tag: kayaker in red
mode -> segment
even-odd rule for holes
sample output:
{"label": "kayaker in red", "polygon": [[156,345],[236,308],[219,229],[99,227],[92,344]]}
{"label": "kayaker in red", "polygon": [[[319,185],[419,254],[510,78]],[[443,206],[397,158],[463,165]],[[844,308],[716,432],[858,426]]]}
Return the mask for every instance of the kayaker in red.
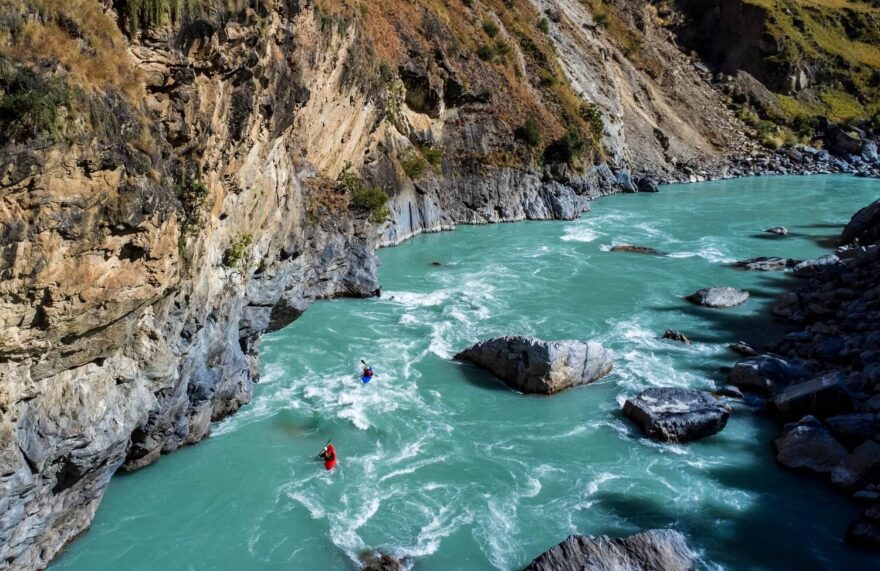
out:
{"label": "kayaker in red", "polygon": [[324,461],[324,465],[327,471],[333,470],[336,465],[337,461],[335,450],[332,444],[328,444],[321,453],[320,456]]}

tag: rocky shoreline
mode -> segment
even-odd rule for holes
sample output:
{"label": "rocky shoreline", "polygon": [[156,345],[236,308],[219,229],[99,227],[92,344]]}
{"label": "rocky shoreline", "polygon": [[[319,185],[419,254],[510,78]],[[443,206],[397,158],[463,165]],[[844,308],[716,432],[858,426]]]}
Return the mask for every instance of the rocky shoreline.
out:
{"label": "rocky shoreline", "polygon": [[805,265],[812,271],[799,273],[808,281],[796,291],[783,294],[773,306],[773,314],[795,326],[796,330],[766,348],[765,352],[738,362],[729,373],[730,383],[765,398],[765,406],[785,424],[774,442],[778,462],[790,468],[820,475],[861,505],[861,514],[846,531],[845,540],[855,546],[880,549],[880,203],[880,199],[855,214],[842,233],[836,254]]}

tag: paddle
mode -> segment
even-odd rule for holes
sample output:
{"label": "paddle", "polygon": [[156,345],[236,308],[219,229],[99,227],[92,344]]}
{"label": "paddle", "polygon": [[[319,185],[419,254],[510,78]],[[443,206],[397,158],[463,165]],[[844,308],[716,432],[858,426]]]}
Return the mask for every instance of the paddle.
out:
{"label": "paddle", "polygon": [[327,443],[326,443],[321,452],[317,456],[317,458],[322,459],[324,458],[322,456],[325,451],[326,451],[332,440],[333,439],[328,439]]}

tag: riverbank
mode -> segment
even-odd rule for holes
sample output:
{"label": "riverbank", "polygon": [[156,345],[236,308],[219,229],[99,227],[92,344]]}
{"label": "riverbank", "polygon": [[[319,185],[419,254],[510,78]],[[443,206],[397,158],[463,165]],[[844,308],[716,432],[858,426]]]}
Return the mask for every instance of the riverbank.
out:
{"label": "riverbank", "polygon": [[774,303],[773,314],[798,328],[767,347],[767,353],[737,363],[730,375],[731,382],[747,390],[758,391],[767,396],[767,407],[786,425],[774,441],[778,461],[787,467],[820,475],[863,507],[861,516],[850,524],[846,532],[846,541],[853,546],[880,549],[880,410],[880,203],[879,199],[855,214],[840,236],[836,253],[796,266],[793,273],[806,281],[796,292],[786,293]]}

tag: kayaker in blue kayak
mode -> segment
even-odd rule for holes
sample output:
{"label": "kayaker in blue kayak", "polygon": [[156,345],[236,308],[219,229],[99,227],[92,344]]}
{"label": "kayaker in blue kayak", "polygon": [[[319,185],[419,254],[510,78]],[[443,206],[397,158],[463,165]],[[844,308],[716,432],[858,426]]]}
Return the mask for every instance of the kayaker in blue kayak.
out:
{"label": "kayaker in blue kayak", "polygon": [[369,383],[374,375],[372,368],[368,365],[367,365],[365,361],[361,360],[361,362],[364,366],[361,379],[364,384]]}

